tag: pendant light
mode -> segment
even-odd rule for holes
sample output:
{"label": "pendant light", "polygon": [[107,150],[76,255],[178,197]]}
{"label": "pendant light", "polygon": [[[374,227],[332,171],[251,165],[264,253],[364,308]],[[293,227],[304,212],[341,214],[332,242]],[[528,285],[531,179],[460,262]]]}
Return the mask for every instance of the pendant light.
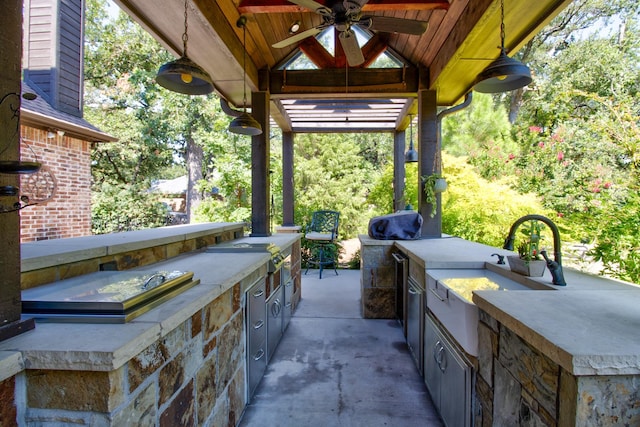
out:
{"label": "pendant light", "polygon": [[410,137],[409,148],[407,152],[405,154],[405,163],[411,163],[418,162],[418,152],[414,149],[413,138],[412,124],[413,122],[413,115],[410,115]]}
{"label": "pendant light", "polygon": [[210,93],[214,90],[212,79],[207,72],[187,57],[188,28],[187,19],[187,0],[185,0],[184,19],[184,32],[182,36],[183,44],[183,54],[179,59],[165,64],[160,67],[156,78],[156,82],[167,89],[172,91],[189,95],[204,95]]}
{"label": "pendant light", "polygon": [[517,60],[507,56],[505,48],[504,1],[504,0],[501,0],[501,25],[500,29],[501,45],[501,51],[499,57],[495,60],[478,75],[475,82],[474,90],[483,93],[499,93],[514,90],[526,86],[532,82],[531,74],[529,68],[524,64]]}
{"label": "pendant light", "polygon": [[246,111],[246,104],[247,100],[246,95],[246,17],[241,16],[236,23],[237,26],[243,28],[243,113],[233,119],[229,126],[229,131],[237,134],[248,135],[258,135],[262,134],[262,128],[259,122],[248,113]]}

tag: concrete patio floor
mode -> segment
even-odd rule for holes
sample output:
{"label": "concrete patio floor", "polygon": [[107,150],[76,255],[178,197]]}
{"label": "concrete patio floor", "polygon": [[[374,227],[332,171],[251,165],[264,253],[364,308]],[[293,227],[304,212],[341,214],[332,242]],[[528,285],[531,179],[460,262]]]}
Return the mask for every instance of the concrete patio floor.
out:
{"label": "concrete patio floor", "polygon": [[339,270],[337,277],[332,269],[323,271],[323,279],[318,279],[318,270],[310,270],[307,275],[302,274],[302,299],[281,341],[251,402],[247,407],[239,426],[246,427],[376,427],[443,426],[434,408],[425,385],[413,363],[398,322],[390,319],[362,319],[360,312],[360,272],[356,270]]}

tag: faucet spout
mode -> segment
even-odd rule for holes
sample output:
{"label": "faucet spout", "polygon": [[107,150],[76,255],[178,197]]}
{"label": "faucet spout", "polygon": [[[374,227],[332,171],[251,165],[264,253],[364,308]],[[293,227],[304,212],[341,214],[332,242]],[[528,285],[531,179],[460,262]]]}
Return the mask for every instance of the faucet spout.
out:
{"label": "faucet spout", "polygon": [[554,244],[554,261],[550,260],[547,256],[546,251],[541,251],[541,255],[545,258],[548,267],[552,275],[552,284],[560,286],[567,286],[563,274],[561,256],[561,243],[559,231],[556,225],[548,218],[544,216],[535,214],[529,214],[531,215],[526,215],[516,220],[511,227],[508,235],[505,241],[503,248],[509,250],[514,250],[515,234],[519,226],[526,221],[535,220],[540,221],[547,225],[552,232]]}

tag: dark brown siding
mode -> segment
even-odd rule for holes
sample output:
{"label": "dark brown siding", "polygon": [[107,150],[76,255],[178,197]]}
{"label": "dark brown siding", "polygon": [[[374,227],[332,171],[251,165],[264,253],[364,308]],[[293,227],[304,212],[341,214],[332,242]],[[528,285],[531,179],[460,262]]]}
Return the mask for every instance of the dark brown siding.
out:
{"label": "dark brown siding", "polygon": [[25,5],[26,29],[24,75],[27,82],[38,89],[50,104],[57,110],[82,117],[83,58],[83,0],[26,0]]}

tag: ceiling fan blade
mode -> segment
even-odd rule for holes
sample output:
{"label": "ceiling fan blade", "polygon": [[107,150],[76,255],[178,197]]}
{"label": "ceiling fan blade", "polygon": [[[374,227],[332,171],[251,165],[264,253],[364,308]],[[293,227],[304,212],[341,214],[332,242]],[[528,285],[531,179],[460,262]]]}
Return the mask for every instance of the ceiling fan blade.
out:
{"label": "ceiling fan blade", "polygon": [[351,30],[347,30],[340,33],[339,38],[347,60],[349,66],[357,66],[362,64],[365,60],[355,34]]}
{"label": "ceiling fan blade", "polygon": [[314,36],[322,31],[323,27],[322,26],[309,29],[280,41],[272,45],[273,48],[283,48],[300,41],[310,36]]}
{"label": "ceiling fan blade", "polygon": [[365,23],[367,19],[370,22],[369,29],[382,32],[399,33],[413,35],[422,35],[426,30],[429,22],[398,18],[379,16],[369,16],[360,20],[361,23]]}
{"label": "ceiling fan blade", "polygon": [[326,16],[331,16],[331,9],[313,0],[287,0],[290,2],[299,6],[320,14]]}

